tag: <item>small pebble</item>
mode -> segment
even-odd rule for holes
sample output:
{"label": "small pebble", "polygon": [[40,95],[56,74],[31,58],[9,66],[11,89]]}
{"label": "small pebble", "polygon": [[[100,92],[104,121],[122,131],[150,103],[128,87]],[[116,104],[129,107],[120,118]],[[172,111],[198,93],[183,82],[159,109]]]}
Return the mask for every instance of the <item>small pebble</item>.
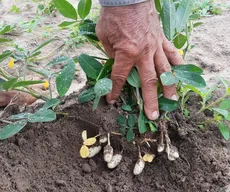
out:
{"label": "small pebble", "polygon": [[91,173],[92,171],[92,170],[89,164],[86,163],[82,165],[82,168],[83,172],[87,173]]}
{"label": "small pebble", "polygon": [[106,192],[113,192],[113,187],[109,184],[108,184]]}
{"label": "small pebble", "polygon": [[56,180],[55,183],[56,186],[61,187],[66,187],[67,185],[66,181],[62,180]]}

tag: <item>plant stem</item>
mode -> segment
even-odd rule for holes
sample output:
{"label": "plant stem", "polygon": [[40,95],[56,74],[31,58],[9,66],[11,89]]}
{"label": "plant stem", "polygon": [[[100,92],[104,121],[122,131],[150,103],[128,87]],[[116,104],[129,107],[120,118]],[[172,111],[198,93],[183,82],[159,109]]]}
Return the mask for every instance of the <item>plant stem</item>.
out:
{"label": "plant stem", "polygon": [[202,122],[197,123],[198,125],[202,125],[214,122],[217,120],[213,119],[208,119],[210,120],[206,120]]}
{"label": "plant stem", "polygon": [[225,94],[225,95],[221,97],[212,103],[206,106],[207,107],[202,107],[198,112],[198,113],[202,112],[207,109],[209,109],[214,106],[220,102],[225,99],[226,96],[227,98],[228,94]]}
{"label": "plant stem", "polygon": [[27,74],[27,70],[28,64],[26,59],[25,61],[23,75],[23,79],[25,82]]}
{"label": "plant stem", "polygon": [[22,92],[27,93],[38,99],[41,99],[45,101],[49,100],[49,98],[45,96],[38,94],[34,93],[30,91],[19,89],[13,89],[20,92]]}
{"label": "plant stem", "polygon": [[109,59],[105,58],[98,57],[96,56],[91,56],[96,59],[103,60],[107,61]]}
{"label": "plant stem", "polygon": [[69,113],[59,112],[55,111],[56,114],[65,116],[69,116]]}
{"label": "plant stem", "polygon": [[58,47],[48,54],[46,56],[38,58],[35,58],[35,61],[41,60],[45,59],[49,57],[58,50],[62,48],[65,44],[64,42],[63,44]]}
{"label": "plant stem", "polygon": [[123,96],[121,94],[120,97],[122,101],[125,105],[127,104]]}
{"label": "plant stem", "polygon": [[52,94],[51,81],[51,77],[49,77],[48,80],[49,85],[49,89],[50,99],[52,98]]}
{"label": "plant stem", "polygon": [[5,119],[0,119],[1,122],[11,124],[12,122],[11,121],[3,120]]}
{"label": "plant stem", "polygon": [[1,75],[8,80],[11,78],[8,76],[10,76],[4,69],[0,68],[0,75]]}
{"label": "plant stem", "polygon": [[140,95],[140,91],[139,88],[136,87],[136,92],[137,102],[139,106],[141,112],[143,109],[143,103],[142,99]]}

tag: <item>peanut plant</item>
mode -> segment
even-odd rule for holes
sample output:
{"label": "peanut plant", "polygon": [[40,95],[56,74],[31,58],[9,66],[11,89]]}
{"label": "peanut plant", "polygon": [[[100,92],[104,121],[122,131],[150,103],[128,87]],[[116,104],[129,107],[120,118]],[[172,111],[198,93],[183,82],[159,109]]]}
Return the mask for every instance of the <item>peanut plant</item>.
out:
{"label": "peanut plant", "polygon": [[[65,96],[72,82],[76,70],[75,63],[78,62],[85,73],[88,81],[88,87],[80,94],[78,99],[80,103],[88,102],[93,100],[93,111],[97,108],[101,98],[112,90],[112,82],[109,78],[111,73],[114,60],[107,57],[103,47],[99,41],[95,33],[95,29],[96,23],[92,20],[88,19],[92,4],[92,0],[80,0],[77,10],[67,0],[53,0],[52,3],[61,14],[68,19],[58,26],[62,28],[70,28],[73,26],[77,27],[77,34],[83,35],[91,44],[105,55],[104,57],[98,57],[85,54],[73,58],[61,55],[48,63],[43,70],[37,69],[34,63],[38,58],[41,53],[42,48],[56,39],[48,40],[36,48],[32,51],[27,51],[17,46],[15,51],[5,51],[0,56],[0,62],[5,60],[10,57],[14,60],[8,63],[9,67],[19,60],[24,64],[23,74],[16,76],[10,75],[0,67],[0,74],[2,77],[0,81],[0,86],[1,90],[17,90],[29,93],[35,97],[40,98],[46,101],[43,107],[33,114],[29,113],[23,113],[11,116],[6,120],[9,124],[2,128],[0,132],[0,139],[5,139],[19,132],[27,123],[40,122],[48,122],[56,119],[55,108],[61,101],[52,97],[52,93],[51,86],[49,86],[49,96],[45,96],[35,92],[30,89],[30,85],[44,83],[44,81],[26,80],[26,72],[30,70],[43,77],[50,84],[51,79],[55,78],[57,90],[61,97]],[[144,113],[140,79],[136,67],[131,70],[118,102],[125,115],[120,115],[117,120],[120,127],[120,134],[125,137],[127,141],[134,141],[138,143],[139,151],[139,162],[138,166],[143,168],[143,162],[150,162],[153,158],[152,154],[146,153],[142,158],[141,153],[141,146],[153,140],[145,138],[139,143],[137,141],[144,133],[148,132],[152,133],[160,130],[161,134],[158,146],[158,152],[166,151],[169,160],[174,160],[179,157],[178,149],[172,145],[168,135],[166,122],[170,120],[168,114],[176,110],[180,106],[182,113],[188,116],[188,112],[186,108],[186,102],[189,98],[191,92],[198,94],[202,99],[202,107],[199,112],[206,110],[210,110],[214,112],[214,118],[197,124],[202,125],[210,122],[214,122],[218,124],[220,131],[227,141],[229,138],[229,128],[223,123],[229,120],[230,113],[229,98],[229,87],[224,79],[222,81],[227,89],[225,95],[212,103],[209,103],[210,99],[215,88],[207,89],[205,80],[202,78],[203,70],[192,64],[188,64],[172,67],[172,72],[161,73],[160,80],[163,85],[169,85],[177,83],[178,94],[180,98],[178,102],[164,98],[159,81],[158,96],[159,107],[161,114],[160,118],[155,122],[148,120]],[[190,0],[173,1],[171,0],[164,1],[160,0],[155,0],[156,7],[158,11],[165,35],[175,46],[181,54],[185,56],[188,51],[194,47],[190,42],[190,35],[192,34],[193,28],[198,26],[202,23],[195,21],[199,17],[193,12],[194,8],[194,1]],[[61,64],[65,66],[59,71],[53,71],[51,67]],[[82,153],[84,157],[88,157],[85,152],[89,155],[88,149],[83,145],[84,149]],[[0,32],[4,33],[4,27]],[[136,174],[141,171],[135,171]],[[84,136],[83,140],[87,140]]]}

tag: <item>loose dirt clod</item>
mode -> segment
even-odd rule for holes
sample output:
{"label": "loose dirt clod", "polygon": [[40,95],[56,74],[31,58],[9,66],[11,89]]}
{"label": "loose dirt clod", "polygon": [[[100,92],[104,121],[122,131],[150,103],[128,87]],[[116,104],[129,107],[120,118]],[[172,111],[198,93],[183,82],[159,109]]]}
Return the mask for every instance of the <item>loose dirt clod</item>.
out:
{"label": "loose dirt clod", "polygon": [[87,173],[91,173],[92,171],[92,170],[89,164],[86,163],[82,165],[82,168],[83,172]]}

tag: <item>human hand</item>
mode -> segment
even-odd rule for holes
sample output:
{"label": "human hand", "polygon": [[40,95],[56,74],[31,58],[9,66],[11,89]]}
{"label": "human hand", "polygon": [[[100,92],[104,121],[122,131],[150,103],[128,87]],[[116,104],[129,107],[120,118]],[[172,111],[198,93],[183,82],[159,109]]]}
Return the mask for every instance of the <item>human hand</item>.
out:
{"label": "human hand", "polygon": [[[174,65],[184,64],[183,60],[174,46],[165,37],[159,21],[157,12],[152,1],[146,1],[148,2],[138,4],[120,7],[103,7],[101,10],[100,17],[96,29],[97,36],[103,45],[108,56],[115,59],[115,62],[112,70],[111,77],[113,84],[112,90],[106,97],[108,103],[113,104],[119,97],[123,86],[129,74],[132,67],[136,66],[141,80],[142,92],[144,103],[144,110],[147,117],[152,120],[158,119],[159,114],[157,88],[157,81],[161,74],[165,72],[171,71],[170,63]],[[175,84],[170,86],[162,86],[164,97],[173,100],[177,100],[177,94]]]}

